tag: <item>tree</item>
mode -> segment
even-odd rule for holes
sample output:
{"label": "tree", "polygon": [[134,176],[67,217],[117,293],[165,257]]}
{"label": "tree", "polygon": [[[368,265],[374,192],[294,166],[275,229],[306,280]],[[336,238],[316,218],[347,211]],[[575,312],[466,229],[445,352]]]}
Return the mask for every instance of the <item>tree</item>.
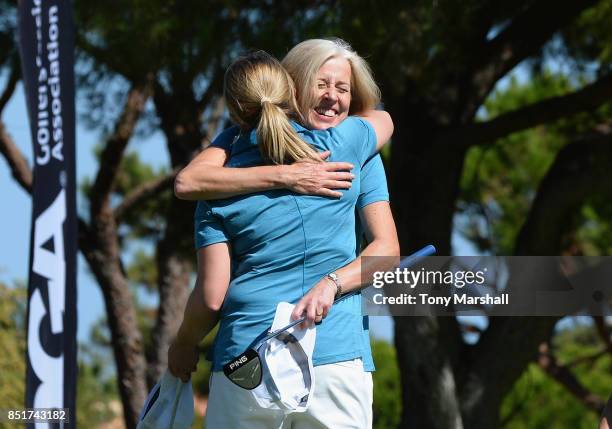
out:
{"label": "tree", "polygon": [[[26,364],[24,358],[26,351],[26,337],[25,323],[27,294],[25,285],[19,284],[12,287],[8,287],[0,283],[0,340],[5,348],[0,370],[0,399],[6,409],[22,409],[25,395],[25,378]],[[114,415],[111,403],[117,396],[112,379],[101,373],[105,362],[87,345],[80,345],[80,354],[78,375],[77,422],[78,426],[97,427],[110,419]],[[0,422],[0,428],[14,428],[16,423],[8,422]]]}
{"label": "tree", "polygon": [[[562,385],[548,375],[545,369],[537,363],[531,363],[504,398],[500,412],[500,427],[509,429],[580,428],[588,428],[597,427],[598,414],[592,411],[592,407],[580,401]],[[570,368],[583,385],[592,388],[591,395],[605,398],[609,393],[609,387],[612,382],[611,370],[612,358],[606,351],[606,347],[594,326],[579,323],[566,326],[556,332],[552,340],[556,358],[565,368]],[[393,346],[383,341],[372,341],[372,347],[377,369],[373,375],[374,383],[374,428],[388,428],[397,427],[401,417],[401,389],[395,353]]]}
{"label": "tree", "polygon": [[395,350],[392,345],[384,341],[379,340],[375,340],[371,342],[373,358],[376,364],[376,370],[373,374],[374,395],[373,402],[373,427],[377,429],[381,429],[397,427],[401,416],[401,389],[399,375]]}
{"label": "tree", "polygon": [[[79,54],[79,92],[89,99],[86,116],[93,127],[104,132],[99,169],[86,189],[90,212],[81,216],[79,246],[103,292],[127,427],[133,427],[147,389],[165,365],[165,350],[179,320],[193,267],[191,252],[191,206],[170,197],[173,174],[207,143],[223,121],[223,107],[219,92],[223,68],[239,49],[256,46],[280,55],[301,38],[337,34],[352,42],[359,52],[367,55],[384,92],[385,105],[395,119],[396,128],[389,166],[391,197],[404,253],[433,241],[441,254],[449,254],[457,206],[474,207],[473,190],[462,188],[471,153],[494,146],[498,140],[527,129],[594,111],[607,102],[611,96],[609,0],[556,3],[544,0],[382,2],[265,1],[153,2],[115,0],[107,2],[76,2]],[[529,364],[538,357],[538,347],[551,338],[556,318],[494,318],[475,345],[464,343],[459,323],[453,318],[397,318],[395,336],[403,391],[401,427],[473,428],[498,426],[500,404]],[[605,230],[607,210],[596,200],[611,195],[607,171],[612,151],[604,112],[589,119],[590,128],[565,130],[569,144],[550,148],[548,168],[541,168],[532,199],[523,199],[523,213],[514,215],[514,229],[503,236],[505,249],[517,255],[543,255],[569,252],[569,236],[598,235],[584,227],[586,216],[600,219],[599,228]],[[498,82],[520,64],[531,64],[532,76],[542,76],[542,65],[550,58],[566,58],[577,69],[567,76],[568,85],[487,116],[478,116]],[[122,258],[123,241],[136,239],[153,242],[155,267],[146,281],[155,281],[161,300],[147,354],[129,285],[132,280]],[[171,161],[168,171],[148,173],[124,152],[134,134],[159,129],[164,135]],[[27,191],[32,183],[29,168],[0,123],[0,148],[19,184]],[[14,54],[1,56],[0,64],[11,76],[0,98],[0,114],[20,76]],[[9,53],[14,52],[9,19],[0,32]],[[518,351],[510,357],[491,359],[510,347]],[[490,235],[487,241],[501,243]],[[9,17],[10,7],[1,9]]]}
{"label": "tree", "polygon": [[[79,247],[103,293],[118,378],[118,387],[127,428],[134,428],[147,391],[165,370],[168,345],[180,322],[194,268],[192,244],[192,204],[170,197],[175,173],[207,144],[223,123],[223,103],[220,96],[223,73],[230,58],[252,45],[278,51],[291,44],[300,28],[319,19],[317,10],[301,11],[318,3],[305,1],[280,4],[268,11],[266,2],[238,2],[221,0],[210,2],[147,2],[118,0],[108,2],[76,2],[78,59],[77,74],[79,92],[89,102],[83,119],[102,133],[103,139],[99,151],[100,168],[89,183],[84,184],[89,211],[79,217]],[[124,239],[143,239],[154,245],[154,275],[159,297],[159,307],[156,312],[150,342],[146,341],[137,323],[137,315],[123,258]],[[124,153],[130,140],[137,132],[147,133],[158,129],[164,134],[171,163],[169,171],[152,173]],[[11,73],[0,99],[0,112],[12,95],[20,75],[14,42],[14,4],[4,1],[3,14],[2,41],[11,55],[0,58],[0,65]],[[26,162],[0,121],[0,148],[18,183],[25,191],[31,192],[32,175]]]}
{"label": "tree", "polygon": [[[0,339],[5,350],[0,369],[0,399],[7,409],[17,409],[22,407],[25,390],[24,376],[26,371],[24,362],[25,350],[25,287],[9,288],[0,282]],[[5,427],[4,423],[0,423],[0,427]]]}
{"label": "tree", "polygon": [[594,326],[579,324],[563,328],[554,336],[551,346],[555,351],[555,358],[550,361],[544,352],[537,363],[532,363],[517,382],[511,392],[505,399],[501,411],[503,427],[510,429],[565,428],[588,428],[597,427],[600,414],[591,411],[593,407],[583,401],[577,401],[575,396],[563,385],[558,383],[547,374],[551,363],[572,371],[583,386],[590,386],[592,397],[606,398],[609,394],[609,388],[612,382],[611,373],[612,358],[609,353],[605,353],[605,347]]}
{"label": "tree", "polygon": [[[451,253],[451,236],[467,155],[473,147],[485,149],[504,137],[538,125],[593,111],[608,101],[612,90],[612,77],[609,72],[609,30],[605,24],[610,12],[609,2],[581,1],[561,4],[550,1],[454,1],[371,4],[367,2],[351,2],[338,13],[337,29],[363,53],[367,53],[383,88],[385,106],[393,116],[396,126],[389,168],[391,199],[404,253],[433,241],[442,255]],[[556,318],[493,318],[474,346],[463,341],[458,320],[447,318],[396,318],[395,335],[403,389],[402,427],[455,428],[486,428],[498,426],[500,404],[518,378],[536,357],[539,344],[551,338]],[[568,144],[554,154],[549,168],[544,173],[508,247],[514,255],[554,255],[569,251],[563,237],[575,230],[581,207],[598,196],[610,195],[608,172],[612,151],[608,133],[597,127],[581,132],[582,141]],[[579,87],[523,103],[495,116],[481,120],[477,114],[498,82],[519,64],[531,63],[535,77],[550,56],[567,58],[580,72],[595,64],[596,72],[581,74],[589,79]],[[501,357],[502,350],[513,350],[512,357]]]}

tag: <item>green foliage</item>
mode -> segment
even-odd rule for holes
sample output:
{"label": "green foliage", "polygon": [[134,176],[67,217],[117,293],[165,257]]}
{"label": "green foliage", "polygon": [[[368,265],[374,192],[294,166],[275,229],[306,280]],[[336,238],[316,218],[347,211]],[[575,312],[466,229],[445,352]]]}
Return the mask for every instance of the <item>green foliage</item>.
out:
{"label": "green foliage", "polygon": [[193,424],[192,422],[191,429],[206,429],[204,422],[204,417],[201,417],[197,414],[195,414]]}
{"label": "green foliage", "polygon": [[612,219],[612,207],[607,200],[593,205],[588,205],[583,208],[581,214],[584,221],[582,228],[578,230],[576,239],[579,243],[583,243],[582,250],[585,255],[612,255],[612,229],[610,226],[610,219]]}
{"label": "green foliage", "polygon": [[206,355],[212,346],[213,342],[218,330],[218,323],[201,342],[199,346],[200,350],[200,358],[196,372],[192,374],[192,382],[195,396],[207,396],[209,392],[209,379],[211,372],[211,362],[205,359]]}
{"label": "green foliage", "polygon": [[[590,324],[586,325],[576,324],[578,325],[563,330],[558,333],[553,340],[553,349],[561,364],[569,364],[582,357],[588,356],[592,356],[602,351],[606,347],[597,333],[595,327]],[[579,381],[590,390],[594,393],[605,399],[609,397],[612,389],[612,357],[609,353],[594,361],[585,360],[575,367],[575,373]]]}
{"label": "green foliage", "polygon": [[[471,215],[471,222],[464,231],[466,236],[480,246],[481,250],[490,250],[498,254],[511,254],[516,236],[528,212],[539,183],[554,159],[556,153],[566,142],[564,137],[552,127],[546,126],[512,134],[489,146],[471,148],[466,158],[463,176],[461,181],[462,199],[460,206],[466,214]],[[570,84],[562,77],[549,74],[545,74],[526,84],[519,84],[516,79],[511,79],[507,89],[495,92],[485,103],[486,117],[494,117],[500,114],[534,102],[543,98],[562,94],[568,91]],[[478,215],[485,215],[490,231],[483,231],[478,221]]]}
{"label": "green foliage", "polygon": [[612,29],[609,24],[612,19],[612,1],[609,0],[600,1],[593,7],[586,10],[579,18],[575,24],[567,28],[563,32],[563,36],[569,59],[582,68],[592,68],[596,64],[603,69],[610,70],[612,63]]}
{"label": "green foliage", "polygon": [[116,380],[112,375],[112,372],[105,368],[109,363],[109,359],[104,359],[102,355],[98,355],[89,351],[89,346],[81,345],[79,352],[81,356],[85,354],[87,364],[81,359],[78,366],[77,391],[77,427],[104,427],[105,424],[121,415],[119,396],[117,391]]}
{"label": "green foliage", "polygon": [[[322,18],[330,8],[322,6],[313,8],[310,2],[256,2],[229,0],[199,1],[172,1],[113,0],[104,2],[75,1],[75,18],[77,22],[77,44],[82,67],[77,68],[77,77],[83,98],[89,106],[83,112],[90,127],[105,126],[107,131],[114,120],[105,112],[112,110],[116,119],[118,113],[114,108],[125,96],[126,89],[130,82],[142,81],[151,74],[157,78],[156,97],[158,103],[165,92],[179,108],[169,112],[174,123],[166,125],[179,134],[174,125],[190,121],[184,117],[207,110],[207,105],[197,106],[198,102],[212,83],[212,95],[220,95],[223,72],[235,56],[249,49],[263,48],[280,57],[307,33],[319,36]],[[152,108],[148,108],[148,128],[155,129],[160,125]]]}
{"label": "green foliage", "polygon": [[[2,408],[23,408],[25,395],[25,377],[26,371],[25,358],[26,352],[25,315],[26,291],[25,287],[10,288],[0,283],[0,343],[3,349],[3,354],[0,363],[0,402]],[[0,428],[14,427],[15,426],[0,422]]]}
{"label": "green foliage", "polygon": [[502,418],[512,412],[517,412],[504,428],[509,429],[564,429],[568,428],[589,429],[597,427],[597,417],[578,402],[575,398],[538,368],[535,364],[531,364],[528,369],[518,381],[512,391],[504,401],[501,412]]}
{"label": "green foliage", "polygon": [[[132,238],[145,239],[154,239],[158,238],[165,224],[166,207],[173,196],[170,187],[163,192],[159,192],[154,198],[148,198],[140,204],[135,209],[128,212],[125,217],[123,223],[130,228],[129,236]],[[128,152],[123,157],[120,170],[117,179],[114,195],[117,199],[124,197],[139,186],[143,184],[164,176],[167,174],[167,170],[163,168],[156,171],[148,164],[143,163],[136,152]]]}
{"label": "green foliage", "polygon": [[[136,292],[134,298],[136,313],[136,320],[139,330],[142,334],[144,350],[150,351],[152,346],[152,331],[155,324],[157,309],[152,307],[145,306],[139,303]],[[91,328],[90,337],[91,345],[101,354],[110,358],[112,354],[112,346],[110,330],[109,330],[106,317],[102,315]],[[112,370],[114,374],[115,366],[112,365]]]}
{"label": "green foliage", "polygon": [[17,54],[17,46],[15,42],[15,37],[17,26],[17,11],[11,1],[7,0],[0,0],[0,10],[4,12],[0,16],[0,67],[4,68],[5,65],[10,64]]}
{"label": "green foliage", "polygon": [[[508,417],[508,422],[503,428],[508,429],[564,429],[568,428],[585,429],[595,428],[599,419],[597,414],[588,409],[563,387],[547,375],[535,364],[531,364],[504,400],[501,409],[502,420]],[[579,358],[593,355],[604,347],[600,339],[598,339],[593,326],[583,326],[579,325],[556,333],[553,344],[554,353],[560,364],[567,364]],[[610,386],[612,386],[612,356],[606,354],[593,362],[587,361],[574,367],[572,371],[583,385],[593,392],[605,399],[610,395]]]}
{"label": "green foliage", "polygon": [[[170,200],[173,196],[170,187],[151,198],[146,199],[132,210],[127,211],[121,223],[129,228],[127,237],[139,239],[157,239],[164,227],[166,210]],[[122,201],[124,197],[140,186],[167,175],[167,168],[163,167],[156,170],[150,165],[142,162],[137,152],[131,151],[123,156],[113,192],[112,198],[115,203]],[[80,191],[84,196],[89,196],[93,183],[93,179],[85,178],[80,182]],[[99,144],[94,147],[95,156],[99,161],[103,147]],[[139,255],[139,262],[144,262],[141,255]]]}
{"label": "green foliage", "polygon": [[139,185],[161,176],[167,172],[164,170],[156,172],[149,164],[144,164],[140,159],[138,153],[134,152],[127,152],[122,159],[121,169],[116,179],[115,192],[124,196]]}
{"label": "green foliage", "polygon": [[[512,134],[490,145],[470,149],[465,161],[465,166],[461,182],[462,195],[459,203],[460,211],[467,215],[468,221],[461,232],[482,250],[500,254],[512,254],[516,237],[528,213],[541,181],[550,167],[557,153],[571,138],[590,129],[604,118],[610,117],[610,106],[605,105],[593,113],[578,115],[543,126]],[[566,77],[546,72],[533,77],[528,83],[520,83],[513,77],[507,87],[493,93],[484,106],[483,119],[490,118],[546,98],[564,94],[572,90],[573,86]],[[575,240],[584,254],[607,254],[612,244],[612,234],[609,223],[604,221],[612,211],[612,205],[603,199],[593,198],[575,218],[576,228]]]}
{"label": "green foliage", "polygon": [[511,77],[506,88],[501,89],[494,91],[486,101],[484,107],[487,113],[486,117],[491,118],[503,113],[509,112],[518,108],[541,100],[545,98],[562,95],[573,89],[566,76],[545,72],[538,76],[534,76],[528,83],[520,83],[515,76]]}
{"label": "green foliage", "polygon": [[[3,346],[3,356],[0,362],[0,402],[5,409],[12,408],[19,409],[24,408],[26,363],[26,343],[25,320],[27,296],[27,291],[25,285],[20,285],[10,288],[0,283],[0,342]],[[109,362],[93,352],[89,346],[81,344],[79,348],[79,357],[77,381],[77,422],[79,427],[98,427],[117,415],[117,407],[112,404],[118,404],[118,398],[115,379],[104,374],[104,369]],[[0,422],[0,428],[13,428],[17,425]]]}
{"label": "green foliage", "polygon": [[[227,24],[228,2],[221,1],[205,2],[150,1],[134,0],[115,0],[104,2],[86,2],[80,1],[75,3],[75,15],[81,29],[87,29],[86,33],[80,35],[80,45],[94,53],[100,62],[109,66],[129,78],[141,78],[148,72],[155,72],[166,67],[181,69],[185,73],[192,76],[207,69],[215,55],[220,55],[229,36],[235,36]],[[115,54],[116,58],[109,57],[111,52]]]}
{"label": "green foliage", "polygon": [[137,249],[132,255],[132,260],[127,269],[127,273],[128,277],[131,281],[143,286],[148,290],[151,291],[155,290],[157,283],[157,266],[153,257],[151,254],[142,249]]}
{"label": "green foliage", "polygon": [[[326,27],[322,35],[344,37],[371,63],[386,100],[403,96],[411,100],[426,100],[433,105],[444,99],[450,99],[457,95],[454,88],[449,88],[449,83],[460,76],[465,76],[470,64],[478,64],[486,48],[487,35],[501,28],[530,3],[525,0],[500,0],[495,2],[480,0],[455,1],[451,0],[420,0],[408,2],[388,1],[376,2],[368,0],[348,0],[329,12],[333,14],[332,25]],[[407,106],[395,106],[398,110]],[[426,114],[415,110],[414,114]]]}
{"label": "green foliage", "polygon": [[373,410],[373,428],[378,429],[396,428],[399,423],[401,417],[402,405],[402,396],[399,370],[397,364],[396,352],[393,345],[381,340],[374,340],[372,343],[372,350],[374,361],[376,366],[376,370],[373,374],[374,393]]}
{"label": "green foliage", "polygon": [[208,396],[209,392],[209,380],[211,373],[211,369],[212,367],[211,362],[205,359],[205,354],[208,349],[202,348],[203,351],[200,356],[200,360],[197,367],[197,371],[192,374],[192,383],[194,394],[199,397],[203,397]]}
{"label": "green foliage", "polygon": [[[126,212],[122,221],[123,227],[119,238],[122,244],[127,240],[143,240],[154,243],[160,237],[165,226],[166,218],[166,209],[173,195],[169,186],[167,190],[157,193],[155,197],[146,199],[133,209]],[[114,201],[121,201],[135,189],[144,184],[167,175],[167,169],[163,167],[156,170],[150,165],[142,162],[137,152],[127,152],[123,158],[112,197]],[[157,283],[157,266],[154,255],[140,246],[134,250],[129,247],[130,261],[126,268],[127,275],[130,281],[151,291],[155,290]],[[91,191],[93,180],[85,177],[80,184],[80,192],[87,196]],[[97,159],[101,157],[102,145],[95,145],[94,152]],[[189,249],[190,255],[193,249],[190,241]]]}

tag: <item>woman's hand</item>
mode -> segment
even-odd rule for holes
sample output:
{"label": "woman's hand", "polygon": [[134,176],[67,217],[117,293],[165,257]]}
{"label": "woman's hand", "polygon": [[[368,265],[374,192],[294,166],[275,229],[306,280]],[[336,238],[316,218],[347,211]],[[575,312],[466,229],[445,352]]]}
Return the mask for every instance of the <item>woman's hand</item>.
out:
{"label": "woman's hand", "polygon": [[196,345],[183,344],[175,339],[170,346],[168,352],[168,368],[173,376],[180,378],[183,382],[187,382],[191,378],[191,373],[196,371],[199,358],[199,353]]}
{"label": "woman's hand", "polygon": [[[355,167],[351,164],[346,162],[317,162],[310,160],[301,160],[289,165],[285,166],[285,171],[284,182],[287,188],[294,192],[307,195],[313,195],[337,198],[341,197],[342,193],[333,189],[350,189],[354,176],[350,171]],[[330,154],[329,150],[319,154],[322,160],[327,159]]]}
{"label": "woman's hand", "polygon": [[301,299],[295,307],[291,316],[292,320],[296,320],[305,315],[306,321],[298,326],[302,329],[313,325],[313,323],[319,323],[326,317],[333,304],[336,291],[336,285],[327,278],[323,278]]}

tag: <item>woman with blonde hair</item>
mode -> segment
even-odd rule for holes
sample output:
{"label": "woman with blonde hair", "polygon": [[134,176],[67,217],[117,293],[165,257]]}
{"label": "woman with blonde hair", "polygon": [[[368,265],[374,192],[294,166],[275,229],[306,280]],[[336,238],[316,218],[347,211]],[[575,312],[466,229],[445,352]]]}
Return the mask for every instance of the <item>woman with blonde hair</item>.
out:
{"label": "woman with blonde hair", "polygon": [[321,161],[315,150],[299,137],[289,121],[291,116],[299,120],[295,96],[294,84],[287,72],[279,65],[277,60],[262,51],[258,51],[238,59],[227,69],[224,85],[224,94],[231,121],[235,123],[243,132],[255,128],[262,157],[276,164],[283,164],[304,159],[309,159],[316,162]]}
{"label": "woman with blonde hair", "polygon": [[[278,76],[266,82],[274,74],[249,72],[234,80],[226,78],[226,96],[231,117],[241,127],[226,130],[207,151],[177,177],[177,194],[190,197],[204,190],[208,198],[250,193],[244,196],[198,204],[196,216],[196,239],[199,250],[199,276],[176,341],[169,352],[169,364],[172,372],[186,379],[197,361],[193,349],[215,318],[201,318],[203,302],[212,310],[219,309],[230,275],[228,241],[231,245],[235,268],[232,272],[232,281],[221,312],[221,325],[213,352],[213,375],[208,422],[215,427],[239,427],[249,417],[219,412],[213,404],[240,397],[241,393],[216,372],[229,357],[256,336],[256,329],[269,326],[277,301],[298,302],[294,317],[305,314],[309,323],[326,320],[318,327],[314,358],[317,386],[309,410],[297,417],[307,427],[324,425],[331,417],[341,425],[366,428],[371,425],[372,386],[369,371],[373,370],[366,321],[362,315],[359,295],[333,307],[333,297],[361,286],[361,258],[355,259],[359,247],[355,238],[355,205],[359,199],[369,244],[361,255],[397,255],[399,251],[393,222],[388,207],[384,170],[377,178],[378,186],[361,189],[362,168],[377,148],[391,136],[392,124],[387,113],[378,111],[361,112],[366,120],[348,116],[351,104],[352,66],[345,57],[333,56],[323,61],[317,71],[310,109],[292,112],[290,99],[283,98],[278,90],[288,82]],[[329,151],[339,160],[336,166],[347,167],[340,159],[356,164],[354,185],[342,193],[339,200],[308,196],[280,190],[256,192],[272,188],[265,177],[276,169],[305,164],[313,171],[333,173],[331,181],[346,180],[347,174],[317,168],[325,165],[311,147],[297,143],[280,114],[300,117],[307,124],[326,131],[310,131],[292,122],[291,129],[320,150]],[[230,158],[222,173],[232,172],[241,177],[228,177],[223,183],[202,181],[208,185],[185,191],[186,185],[206,167],[214,170],[213,163]],[[259,60],[247,56],[229,69],[247,71]],[[288,165],[248,167],[263,161],[280,164],[300,160]],[[342,398],[347,407],[339,407],[333,398]],[[254,157],[252,149],[256,144],[261,154]],[[363,96],[364,107],[374,103]],[[283,148],[281,141],[289,144],[290,149]],[[279,176],[291,174],[286,169]]]}
{"label": "woman with blonde hair", "polygon": [[[311,39],[302,42],[292,48],[282,61],[282,64],[294,81],[299,96],[297,101],[299,111],[303,113],[308,112],[305,119],[310,128],[323,129],[336,125],[349,115],[356,115],[373,110],[380,103],[381,95],[367,62],[354,51],[347,43],[340,39]],[[341,117],[321,117],[315,114],[321,101],[319,92],[313,92],[311,88],[326,89],[324,84],[322,88],[318,87],[323,83],[316,80],[320,77],[321,68],[325,66],[332,72],[338,73],[341,69],[343,64],[350,66],[350,84],[346,87],[338,86],[339,96],[350,97],[347,110],[342,112]]]}

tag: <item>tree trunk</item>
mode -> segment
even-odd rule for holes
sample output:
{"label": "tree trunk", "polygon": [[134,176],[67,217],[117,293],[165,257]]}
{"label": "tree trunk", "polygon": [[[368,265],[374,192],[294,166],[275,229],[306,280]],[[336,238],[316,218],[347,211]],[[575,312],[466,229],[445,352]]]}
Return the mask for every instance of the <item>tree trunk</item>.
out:
{"label": "tree trunk", "polygon": [[404,428],[459,429],[464,428],[460,411],[460,405],[452,362],[452,355],[447,348],[449,343],[454,343],[457,338],[445,334],[451,318],[421,317],[395,317],[395,341],[401,377],[403,410],[400,427]]}
{"label": "tree trunk", "polygon": [[151,386],[156,382],[167,367],[167,353],[169,346],[177,331],[183,318],[183,313],[190,290],[189,286],[190,276],[194,268],[192,259],[185,257],[178,244],[187,237],[191,237],[194,207],[193,203],[172,198],[166,219],[166,230],[163,238],[158,242],[156,262],[158,269],[159,307],[154,328],[152,332],[152,344],[149,359],[149,365],[147,375],[148,384]]}
{"label": "tree trunk", "polygon": [[[496,428],[499,424],[501,402],[530,363],[535,360],[539,345],[550,338],[559,317],[491,317],[487,328],[476,345],[464,345],[454,317],[395,317],[395,338],[403,390],[403,412],[401,428]],[[392,199],[402,247],[405,253],[430,242],[438,248],[438,254],[449,255],[453,214],[459,190],[458,186],[466,150],[469,145],[464,142],[445,142],[436,139],[433,132],[413,131],[411,135],[405,128],[404,122],[396,121],[391,171]],[[567,145],[559,154],[539,188],[526,221],[517,237],[515,253],[519,255],[555,255],[562,251],[562,236],[572,228],[579,209],[591,195],[612,193],[606,177],[611,152],[609,143],[593,142]],[[498,357],[505,353],[512,351],[512,359]]]}
{"label": "tree trunk", "polygon": [[[148,384],[152,385],[161,375],[167,367],[167,354],[169,346],[182,322],[184,309],[190,290],[190,276],[194,269],[193,224],[193,216],[196,205],[192,202],[179,200],[172,197],[166,215],[164,237],[158,242],[156,261],[158,271],[159,305],[155,325],[152,332],[152,345],[148,355],[149,368],[147,374]],[[161,121],[161,128],[166,137],[172,168],[185,166],[201,147],[204,136],[201,130],[201,120],[195,107],[196,102],[189,91],[182,97],[170,97],[161,92],[157,92],[154,98],[157,111]]]}
{"label": "tree trunk", "polygon": [[536,359],[539,344],[550,339],[558,317],[494,317],[489,319],[490,324],[486,331],[482,334],[478,344],[464,358],[469,364],[465,373],[458,377],[461,390],[459,394],[465,428],[485,429],[499,427],[501,403],[530,363]]}
{"label": "tree trunk", "polygon": [[141,332],[137,324],[136,314],[127,279],[121,268],[115,223],[113,218],[102,214],[92,226],[91,231],[79,244],[88,262],[89,266],[101,288],[103,294],[114,356],[117,367],[118,388],[123,406],[126,428],[131,429],[136,427],[139,413],[146,398],[147,390],[145,382],[146,369]]}
{"label": "tree trunk", "polygon": [[[435,142],[434,126],[410,130],[397,119],[392,146],[392,155],[390,165],[389,180],[391,200],[398,231],[402,253],[407,254],[427,244],[436,245],[438,255],[450,255],[450,240],[455,206],[459,191],[459,185],[466,149],[460,142]],[[394,114],[397,118],[403,116]]]}
{"label": "tree trunk", "polygon": [[[402,254],[408,254],[426,244],[434,244],[439,255],[449,255],[451,250],[450,241],[454,213],[465,152],[465,147],[458,142],[435,142],[434,126],[424,127],[410,131],[401,121],[397,121],[393,141],[390,176],[391,198],[400,239]],[[405,428],[458,429],[463,428],[453,362],[460,346],[461,338],[455,318],[417,317],[395,317],[395,340],[403,390],[403,414],[400,426]],[[402,116],[392,112],[395,117]]]}

